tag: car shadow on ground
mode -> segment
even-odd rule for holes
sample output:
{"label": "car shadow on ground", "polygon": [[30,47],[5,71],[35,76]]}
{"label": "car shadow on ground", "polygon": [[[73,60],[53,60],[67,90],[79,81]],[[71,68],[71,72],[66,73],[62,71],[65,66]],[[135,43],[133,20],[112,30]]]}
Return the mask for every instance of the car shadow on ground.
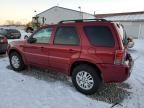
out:
{"label": "car shadow on ground", "polygon": [[[130,92],[128,92],[128,89],[131,89],[130,85],[126,83],[114,83],[116,84],[111,83],[109,84],[103,84],[102,88],[101,86],[100,89],[95,94],[87,96],[89,98],[94,99],[92,100],[103,101],[109,103],[121,103],[122,101],[130,96]],[[74,90],[74,86],[72,85],[71,78],[67,76],[60,73],[51,72],[47,70],[37,68],[33,67],[31,67],[21,72],[20,73],[20,74],[36,78],[36,79],[54,83],[58,81],[58,82],[62,82],[63,83],[67,86],[72,87]],[[7,70],[8,69],[12,70],[11,66],[7,66]]]}

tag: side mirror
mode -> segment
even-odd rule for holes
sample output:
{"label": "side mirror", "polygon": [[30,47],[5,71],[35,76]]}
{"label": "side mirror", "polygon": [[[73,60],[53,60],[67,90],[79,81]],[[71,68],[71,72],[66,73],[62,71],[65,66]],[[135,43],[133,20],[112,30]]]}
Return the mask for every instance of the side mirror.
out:
{"label": "side mirror", "polygon": [[35,38],[28,38],[27,41],[29,43],[34,43],[38,40]]}

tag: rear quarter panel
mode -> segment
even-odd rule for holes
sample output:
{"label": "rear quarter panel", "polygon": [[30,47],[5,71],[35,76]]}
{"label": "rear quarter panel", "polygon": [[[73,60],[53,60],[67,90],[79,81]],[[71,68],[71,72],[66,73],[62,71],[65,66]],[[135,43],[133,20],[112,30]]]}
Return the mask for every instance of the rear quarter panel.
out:
{"label": "rear quarter panel", "polygon": [[[87,23],[85,24],[81,24],[81,27],[79,28],[80,30],[81,39],[82,43],[82,50],[80,58],[81,59],[89,60],[89,61],[94,63],[97,64],[105,63],[106,64],[112,64],[114,63],[115,51],[120,48],[119,43],[117,30],[116,32],[114,25],[111,23]],[[84,26],[105,26],[109,28],[111,30],[115,43],[113,47],[108,47],[98,46],[94,46],[90,43],[88,38],[85,33],[83,29]]]}

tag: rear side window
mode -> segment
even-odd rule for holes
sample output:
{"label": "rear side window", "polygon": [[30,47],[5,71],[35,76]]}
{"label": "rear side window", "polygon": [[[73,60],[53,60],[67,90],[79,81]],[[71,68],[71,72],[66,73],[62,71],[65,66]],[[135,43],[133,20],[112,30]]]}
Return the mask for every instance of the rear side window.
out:
{"label": "rear side window", "polygon": [[15,29],[7,29],[8,33],[9,32],[19,33],[19,31]]}
{"label": "rear side window", "polygon": [[0,29],[0,34],[5,35],[7,34],[7,31],[4,29]]}
{"label": "rear side window", "polygon": [[91,43],[92,44],[96,46],[99,46],[104,47],[102,46],[109,47],[113,47],[115,43],[114,40],[111,30],[107,27],[105,26],[86,26],[85,25],[84,30],[86,34],[89,39],[89,40]]}
{"label": "rear side window", "polygon": [[75,27],[59,27],[57,30],[55,37],[54,44],[58,44],[69,45],[79,45],[79,37],[76,31]]}

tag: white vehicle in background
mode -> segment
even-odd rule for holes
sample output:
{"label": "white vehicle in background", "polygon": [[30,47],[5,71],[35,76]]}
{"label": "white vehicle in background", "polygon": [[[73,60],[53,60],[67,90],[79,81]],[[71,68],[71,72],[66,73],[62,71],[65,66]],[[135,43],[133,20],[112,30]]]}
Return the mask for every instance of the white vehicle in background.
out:
{"label": "white vehicle in background", "polygon": [[119,31],[123,41],[124,45],[127,45],[128,48],[133,48],[135,43],[134,42],[133,38],[129,36],[127,36],[126,32],[123,25],[118,23],[120,26],[119,27]]}
{"label": "white vehicle in background", "polygon": [[19,30],[21,34],[21,38],[19,39],[8,39],[8,43],[9,43],[16,40],[24,40],[28,38],[32,33],[28,33],[21,29],[17,29]]}
{"label": "white vehicle in background", "polygon": [[22,34],[21,39],[24,40],[22,39],[26,39],[33,33],[28,33],[23,30],[19,30],[21,33]]}

